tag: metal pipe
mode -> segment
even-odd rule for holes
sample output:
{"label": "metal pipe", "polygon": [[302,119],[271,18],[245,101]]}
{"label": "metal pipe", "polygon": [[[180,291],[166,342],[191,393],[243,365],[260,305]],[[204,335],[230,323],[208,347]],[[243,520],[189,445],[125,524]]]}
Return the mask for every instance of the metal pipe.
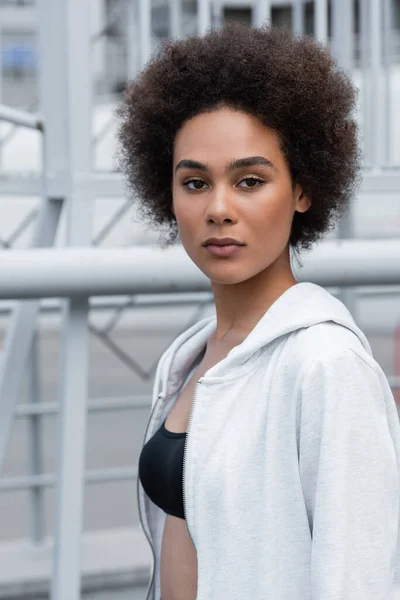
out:
{"label": "metal pipe", "polygon": [[[87,407],[89,412],[103,412],[127,410],[131,410],[148,409],[151,404],[151,396],[141,395],[132,400],[131,396],[127,397],[111,398],[100,398],[89,401]],[[43,417],[56,415],[59,411],[58,403],[52,402],[41,402],[35,405],[29,404],[22,404],[18,405],[15,412],[15,416],[19,418],[27,418],[35,415]]]}
{"label": "metal pipe", "polygon": [[[98,297],[91,297],[89,300],[90,311],[102,310],[121,309],[121,308],[134,309],[157,307],[182,306],[203,303],[213,302],[213,295],[211,291],[209,292],[179,293],[163,294],[126,295],[122,296]],[[55,298],[49,298],[39,301],[40,311],[43,314],[61,313],[62,308],[62,300]],[[368,293],[379,296],[383,295],[387,296],[400,294],[400,286],[383,287],[377,290],[375,288]],[[15,309],[16,301],[8,300],[0,300],[0,316],[8,315]],[[364,294],[361,290],[359,294]]]}
{"label": "metal pipe", "polygon": [[30,113],[19,109],[12,108],[2,104],[0,104],[0,120],[4,121],[28,128],[43,131],[44,129],[44,125],[43,118],[39,115]]}
{"label": "metal pipe", "polygon": [[[100,297],[91,297],[89,300],[90,311],[120,309],[125,307],[129,310],[154,307],[189,306],[200,303],[214,303],[213,295],[211,291],[209,292],[179,293],[173,294],[152,294]],[[395,296],[400,296],[400,285],[391,285],[382,287],[376,286],[368,288],[368,286],[358,287],[354,292],[361,298],[377,298]],[[62,308],[61,304],[61,300],[54,298],[40,300],[40,314],[59,314]],[[8,316],[13,310],[17,301],[7,300],[0,300],[0,316]],[[335,295],[339,293],[339,289],[334,286],[328,286],[331,292]]]}
{"label": "metal pipe", "polygon": [[112,249],[95,249],[88,247],[77,248],[16,250],[0,252],[0,259],[2,266],[0,273],[0,298],[45,297],[87,297],[91,295],[106,295],[147,292],[208,291],[211,283],[202,272],[197,269],[181,247],[173,247],[166,251],[159,248],[145,247],[135,247]]}
{"label": "metal pipe", "polygon": [[[166,250],[150,247],[135,247],[112,249],[73,248],[0,251],[0,298],[5,299],[52,297],[87,297],[93,295],[108,296],[133,293],[197,292],[210,290],[210,281],[191,261],[182,247],[175,246]],[[332,286],[349,286],[398,285],[400,278],[400,239],[370,240],[327,240],[302,257],[305,267],[298,272],[300,280],[312,280],[321,285]]]}
{"label": "metal pipe", "polygon": [[[40,488],[51,487],[55,485],[57,477],[53,474],[43,474],[36,476],[23,476],[8,478],[4,478],[0,479],[0,491],[11,491],[27,489],[34,487]],[[120,467],[118,468],[108,468],[89,471],[85,473],[84,481],[88,483],[99,483],[137,479],[137,468]]]}

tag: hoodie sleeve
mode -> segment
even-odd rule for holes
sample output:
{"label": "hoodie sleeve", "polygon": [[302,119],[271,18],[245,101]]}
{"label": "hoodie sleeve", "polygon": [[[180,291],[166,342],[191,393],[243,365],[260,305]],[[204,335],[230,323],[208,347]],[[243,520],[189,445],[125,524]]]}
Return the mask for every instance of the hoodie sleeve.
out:
{"label": "hoodie sleeve", "polygon": [[312,600],[391,600],[397,546],[400,496],[398,462],[388,422],[384,392],[375,369],[352,349],[345,349],[339,353],[319,357],[307,371],[302,381],[299,447],[299,464],[305,502],[312,537],[311,554],[311,580]]}

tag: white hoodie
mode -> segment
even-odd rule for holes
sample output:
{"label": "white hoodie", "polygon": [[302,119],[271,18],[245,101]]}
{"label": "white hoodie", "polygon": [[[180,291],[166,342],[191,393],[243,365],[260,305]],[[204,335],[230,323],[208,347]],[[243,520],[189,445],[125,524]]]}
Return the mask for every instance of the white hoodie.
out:
{"label": "white hoodie", "polygon": [[[306,281],[289,288],[275,301],[243,342],[231,350],[227,357],[207,371],[197,384],[186,436],[183,482],[186,523],[197,552],[198,569],[197,600],[390,600],[399,560],[400,424],[393,395],[383,371],[373,357],[371,347],[344,304],[322,287]],[[151,413],[143,442],[150,439],[167,416],[216,327],[215,316],[196,323],[174,341],[161,358],[156,375]],[[148,498],[138,478],[138,502],[142,526],[155,557],[146,600],[160,600],[160,550],[166,514]]]}

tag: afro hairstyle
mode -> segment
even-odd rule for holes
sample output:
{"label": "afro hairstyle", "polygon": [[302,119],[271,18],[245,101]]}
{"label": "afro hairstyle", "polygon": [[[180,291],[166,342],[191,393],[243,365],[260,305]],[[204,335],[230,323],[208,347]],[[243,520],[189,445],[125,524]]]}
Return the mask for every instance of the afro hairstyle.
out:
{"label": "afro hairstyle", "polygon": [[117,160],[128,187],[136,198],[139,214],[153,225],[167,227],[167,245],[177,238],[178,230],[172,207],[172,190],[173,152],[175,136],[185,122],[196,115],[224,106],[239,110],[256,117],[264,124],[276,132],[294,184],[299,183],[311,202],[311,207],[304,213],[294,212],[289,244],[294,251],[308,249],[328,231],[347,210],[359,183],[360,165],[360,152],[357,123],[354,116],[357,99],[357,91],[351,80],[339,66],[326,47],[310,36],[296,36],[286,29],[265,25],[256,29],[236,22],[198,36],[165,42],[135,80],[129,83],[116,113],[118,121],[117,142]]}

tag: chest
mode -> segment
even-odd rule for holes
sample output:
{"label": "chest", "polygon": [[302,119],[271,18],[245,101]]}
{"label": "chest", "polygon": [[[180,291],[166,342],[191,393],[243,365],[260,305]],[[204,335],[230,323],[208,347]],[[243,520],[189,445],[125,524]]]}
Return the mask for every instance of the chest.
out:
{"label": "chest", "polygon": [[168,415],[165,425],[168,430],[172,432],[183,432],[187,431],[190,413],[195,395],[196,384],[201,377],[212,367],[226,356],[230,349],[229,347],[210,353],[206,353],[200,361],[194,367],[192,374],[178,395]]}
{"label": "chest", "polygon": [[[218,530],[222,526],[221,515],[229,513],[228,526],[238,531],[256,536],[266,502],[272,502],[275,515],[281,509],[275,499],[293,495],[293,485],[299,482],[296,426],[296,397],[289,393],[283,394],[283,388],[267,382],[260,371],[254,371],[229,382],[200,385],[193,408],[190,432],[187,441],[187,473],[188,523],[193,526],[193,537],[198,539],[199,529],[205,518],[212,524],[212,529]],[[210,506],[211,514],[203,514],[200,520],[196,516]],[[251,503],[252,509],[246,513],[243,509]],[[232,506],[237,507],[237,511],[230,512]]]}

